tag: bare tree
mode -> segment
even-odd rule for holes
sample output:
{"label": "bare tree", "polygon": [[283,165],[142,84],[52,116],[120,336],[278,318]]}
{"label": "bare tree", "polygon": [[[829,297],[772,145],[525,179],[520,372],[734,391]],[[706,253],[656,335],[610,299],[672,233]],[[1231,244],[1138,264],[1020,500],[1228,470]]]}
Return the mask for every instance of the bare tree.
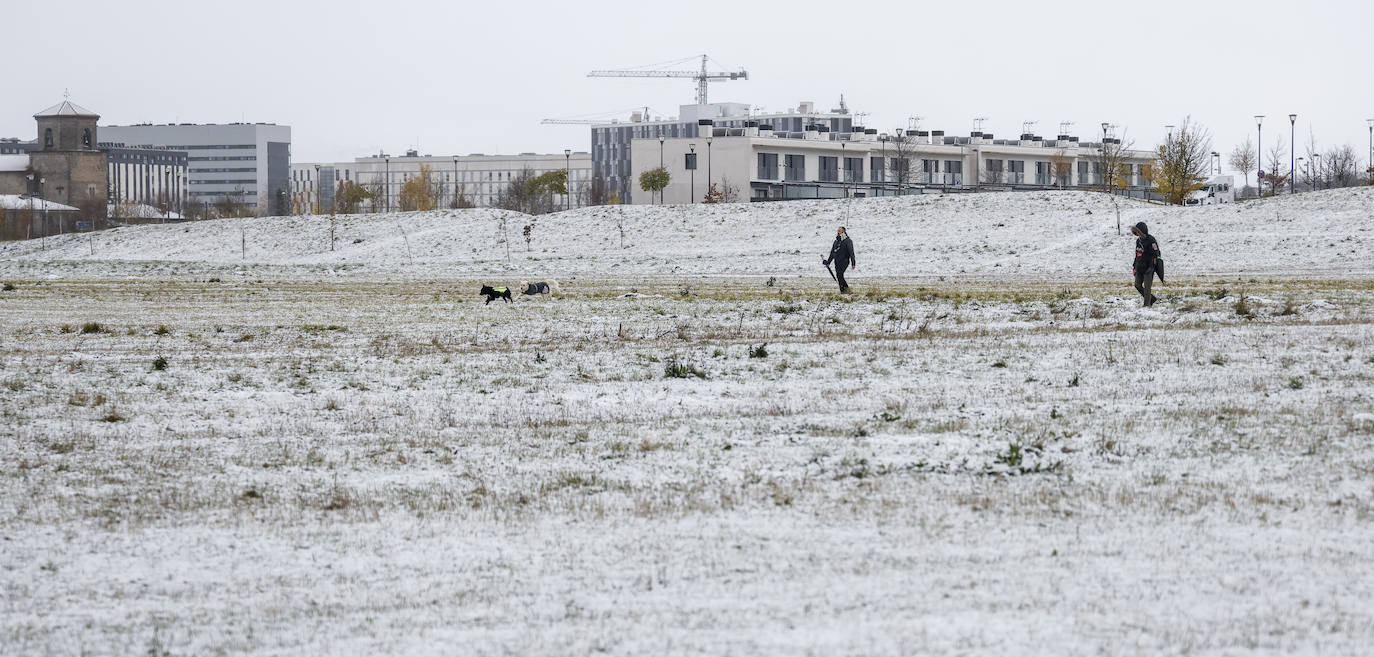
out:
{"label": "bare tree", "polygon": [[593,177],[590,183],[587,187],[585,205],[592,206],[599,206],[607,204],[609,197],[607,186],[604,178],[598,175]]}
{"label": "bare tree", "polygon": [[888,140],[889,146],[892,150],[892,156],[885,162],[890,173],[890,179],[898,185],[899,193],[913,183],[913,161],[916,157],[918,144],[918,138],[910,131],[898,129]]}
{"label": "bare tree", "polygon": [[739,187],[731,183],[728,178],[723,177],[719,185],[720,197],[720,202],[725,203],[737,203],[740,199],[740,191]]}
{"label": "bare tree", "polygon": [[987,184],[997,184],[1005,182],[1004,172],[1005,160],[999,159],[988,159],[984,161],[985,166],[980,175],[980,182]]}
{"label": "bare tree", "polygon": [[1325,169],[1327,187],[1349,187],[1359,185],[1360,181],[1356,151],[1349,143],[1345,145],[1331,149],[1323,159],[1323,165]]}
{"label": "bare tree", "polygon": [[1114,193],[1127,186],[1129,179],[1129,166],[1127,159],[1134,142],[1125,139],[1124,129],[1121,138],[1105,138],[1097,158],[1101,171],[1101,185],[1103,192]]}
{"label": "bare tree", "polygon": [[367,198],[370,199],[370,209],[373,213],[388,210],[389,200],[386,193],[386,184],[382,180],[378,179],[363,186],[364,189],[367,193]]}
{"label": "bare tree", "polygon": [[1228,163],[1232,168],[1243,173],[1245,181],[1245,187],[1249,188],[1248,178],[1249,172],[1255,169],[1257,162],[1255,148],[1248,136],[1244,143],[1235,147],[1229,156]]}
{"label": "bare tree", "polygon": [[1065,150],[1061,149],[1050,156],[1050,167],[1055,186],[1060,187],[1069,187],[1072,173],[1072,160],[1067,155]]}
{"label": "bare tree", "polygon": [[1261,185],[1267,187],[1269,196],[1273,196],[1281,192],[1284,186],[1289,184],[1289,176],[1278,172],[1288,168],[1288,151],[1280,141],[1273,146],[1267,155],[1268,167]]}

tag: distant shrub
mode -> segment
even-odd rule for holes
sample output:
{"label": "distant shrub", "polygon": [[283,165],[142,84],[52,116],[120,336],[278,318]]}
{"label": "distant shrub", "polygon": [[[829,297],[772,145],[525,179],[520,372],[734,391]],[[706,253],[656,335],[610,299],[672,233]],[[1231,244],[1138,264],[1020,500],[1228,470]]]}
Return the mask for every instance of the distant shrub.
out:
{"label": "distant shrub", "polygon": [[706,379],[706,373],[692,364],[680,361],[675,357],[668,359],[665,365],[664,372],[665,377],[672,378],[689,378],[694,376],[702,379]]}
{"label": "distant shrub", "polygon": [[1239,316],[1250,318],[1254,317],[1254,310],[1249,306],[1247,296],[1242,292],[1234,305],[1235,313]]}
{"label": "distant shrub", "polygon": [[780,314],[790,314],[798,312],[802,310],[801,305],[794,303],[785,303],[779,305],[774,308],[774,312]]}
{"label": "distant shrub", "polygon": [[127,419],[117,411],[112,409],[107,414],[100,418],[104,422],[112,423],[125,421]]}
{"label": "distant shrub", "polygon": [[168,335],[171,331],[164,325],[160,325],[154,332],[154,334],[159,336]]}
{"label": "distant shrub", "polygon": [[1218,353],[1213,355],[1210,361],[1212,365],[1223,366],[1228,362],[1227,358],[1224,354]]}
{"label": "distant shrub", "polygon": [[152,367],[154,371],[162,371],[166,369],[168,365],[168,360],[163,356],[160,355],[152,361]]}
{"label": "distant shrub", "polygon": [[1024,457],[1021,444],[1015,443],[1009,443],[1007,452],[998,454],[995,460],[999,463],[1003,463],[1011,467],[1019,467],[1022,463]]}
{"label": "distant shrub", "polygon": [[81,326],[81,334],[93,334],[102,332],[104,329],[101,324],[94,322],[87,322]]}
{"label": "distant shrub", "polygon": [[1228,289],[1224,288],[1218,288],[1207,293],[1208,296],[1214,301],[1218,301],[1228,296]]}
{"label": "distant shrub", "polygon": [[750,358],[765,358],[768,356],[768,352],[766,348],[766,343],[763,343],[755,347],[750,347],[748,354]]}
{"label": "distant shrub", "polygon": [[1303,380],[1299,377],[1294,376],[1290,378],[1288,382],[1288,388],[1296,390],[1301,389],[1305,386]]}
{"label": "distant shrub", "polygon": [[1000,359],[996,361],[990,365],[994,368],[1006,368],[1007,364],[1004,359]]}
{"label": "distant shrub", "polygon": [[3,291],[15,291],[16,287],[11,283],[7,282],[3,284]]}

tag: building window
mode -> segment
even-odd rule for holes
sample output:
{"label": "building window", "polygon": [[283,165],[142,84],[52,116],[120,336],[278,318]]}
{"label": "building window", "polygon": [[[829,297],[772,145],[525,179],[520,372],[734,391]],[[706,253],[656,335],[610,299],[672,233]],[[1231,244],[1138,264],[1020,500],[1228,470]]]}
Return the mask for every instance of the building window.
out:
{"label": "building window", "polygon": [[805,159],[803,155],[785,155],[784,164],[786,169],[785,174],[785,180],[790,181],[805,181]]}
{"label": "building window", "polygon": [[776,180],[778,177],[778,155],[771,153],[758,153],[758,178],[764,180]]}
{"label": "building window", "polygon": [[53,148],[53,136],[51,128],[46,128],[44,135],[44,148]]}
{"label": "building window", "polygon": [[884,157],[870,157],[870,177],[872,182],[886,182],[886,177],[885,172],[886,166]]}
{"label": "building window", "polygon": [[985,172],[984,177],[986,182],[998,183],[1003,182],[1003,160],[999,159],[989,159],[985,161]]}
{"label": "building window", "polygon": [[819,156],[819,165],[818,180],[822,182],[836,182],[839,180],[838,167],[838,157]]}
{"label": "building window", "polygon": [[89,128],[83,130],[83,137],[82,139],[84,148],[90,148],[92,144],[91,143],[91,132]]}
{"label": "building window", "polygon": [[1022,184],[1026,181],[1024,180],[1025,170],[1025,161],[1021,160],[1008,160],[1008,171],[1007,182],[1011,184]]}
{"label": "building window", "polygon": [[852,158],[845,158],[844,168],[845,170],[845,182],[850,183],[863,182],[862,167],[862,158],[854,157]]}

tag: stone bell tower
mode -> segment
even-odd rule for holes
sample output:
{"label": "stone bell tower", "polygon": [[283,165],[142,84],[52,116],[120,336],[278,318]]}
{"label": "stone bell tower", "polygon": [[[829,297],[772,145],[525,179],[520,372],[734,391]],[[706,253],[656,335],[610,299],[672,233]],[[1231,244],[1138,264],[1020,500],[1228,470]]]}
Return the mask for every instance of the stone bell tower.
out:
{"label": "stone bell tower", "polygon": [[84,213],[103,218],[107,196],[107,169],[106,154],[98,148],[97,129],[98,115],[67,100],[34,115],[38,128],[37,149],[30,153],[30,166],[42,184],[32,191],[54,202],[80,207]]}

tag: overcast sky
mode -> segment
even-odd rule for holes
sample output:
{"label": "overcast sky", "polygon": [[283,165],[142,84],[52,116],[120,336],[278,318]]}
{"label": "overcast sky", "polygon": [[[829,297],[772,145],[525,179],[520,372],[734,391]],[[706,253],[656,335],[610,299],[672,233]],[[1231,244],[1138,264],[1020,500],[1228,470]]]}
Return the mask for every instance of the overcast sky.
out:
{"label": "overcast sky", "polygon": [[103,124],[257,121],[291,125],[296,162],[346,160],[377,151],[443,154],[587,151],[588,127],[540,125],[540,119],[619,114],[640,105],[667,116],[694,99],[691,79],[587,79],[591,69],[626,68],[708,54],[723,67],[748,69],[750,80],[711,84],[711,100],[751,103],[766,112],[785,110],[806,99],[827,110],[843,95],[869,126],[887,130],[923,115],[923,127],[967,135],[976,116],[988,117],[983,129],[1000,137],[1018,135],[1023,121],[1037,120],[1036,134],[1055,135],[1060,121],[1074,121],[1072,133],[1086,140],[1098,137],[1102,121],[1118,124],[1138,148],[1151,147],[1188,114],[1214,134],[1214,149],[1224,153],[1255,132],[1253,114],[1265,114],[1265,144],[1289,141],[1288,113],[1297,112],[1298,155],[1310,130],[1321,148],[1349,142],[1364,160],[1374,109],[1374,10],[1367,0],[1250,1],[944,2],[687,2],[333,1],[242,0],[230,3],[141,0],[68,0],[58,3],[2,1],[0,19],[11,74],[0,104],[0,136],[34,138],[33,113],[61,100],[65,88],[73,101],[101,114]]}

